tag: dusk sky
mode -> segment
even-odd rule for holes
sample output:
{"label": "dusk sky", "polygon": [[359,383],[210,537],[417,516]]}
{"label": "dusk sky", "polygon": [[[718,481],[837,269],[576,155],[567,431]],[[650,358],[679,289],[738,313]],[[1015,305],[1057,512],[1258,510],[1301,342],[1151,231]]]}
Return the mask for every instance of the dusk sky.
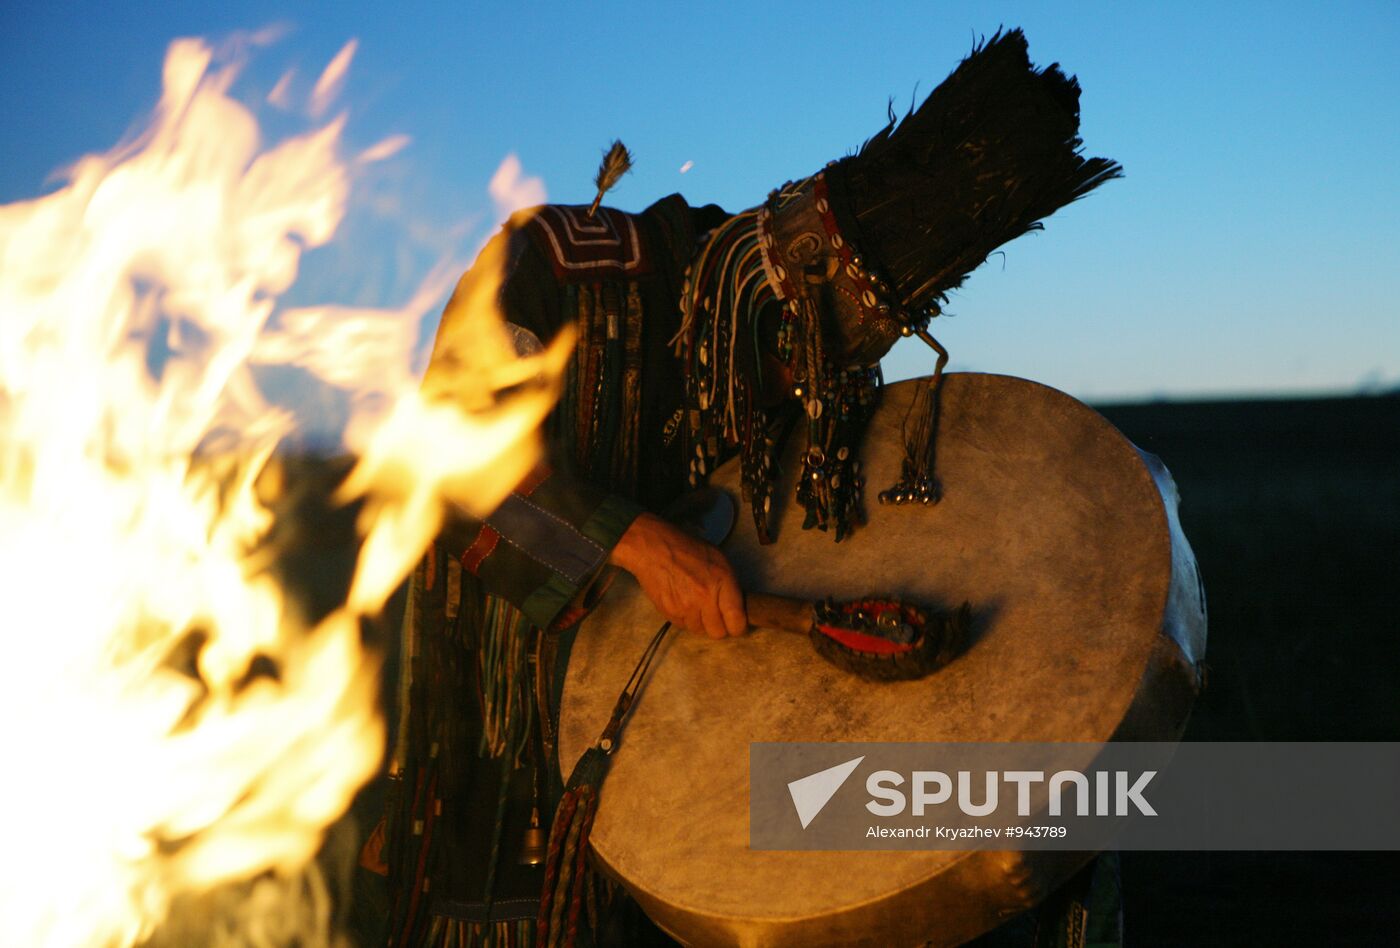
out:
{"label": "dusk sky", "polygon": [[[158,99],[163,51],[178,36],[200,36],[216,44],[279,23],[286,35],[254,51],[234,94],[256,110],[269,141],[308,125],[265,101],[287,70],[299,102],[347,41],[359,41],[336,109],[348,112],[347,146],[361,149],[395,134],[410,136],[412,145],[363,174],[339,244],[309,256],[302,293],[338,294],[345,302],[397,304],[444,254],[468,257],[493,225],[487,182],[512,153],[554,202],[587,203],[600,153],[617,136],[634,152],[637,167],[608,198],[613,205],[634,211],[671,192],[736,211],[760,202],[771,188],[847,153],[881,127],[890,98],[900,112],[944,78],[980,36],[1021,25],[1037,64],[1058,62],[1081,79],[1084,152],[1118,159],[1127,173],[996,255],[959,290],[933,329],[952,352],[952,368],[1009,373],[1042,381],[1089,400],[1391,390],[1400,382],[1400,4],[822,3],[573,4],[343,2],[333,5],[50,2],[6,0],[0,17],[0,203],[36,197],[58,184],[52,173],[85,153],[106,151],[140,123]],[[932,364],[918,345],[905,343],[885,363],[890,378],[921,374]]]}

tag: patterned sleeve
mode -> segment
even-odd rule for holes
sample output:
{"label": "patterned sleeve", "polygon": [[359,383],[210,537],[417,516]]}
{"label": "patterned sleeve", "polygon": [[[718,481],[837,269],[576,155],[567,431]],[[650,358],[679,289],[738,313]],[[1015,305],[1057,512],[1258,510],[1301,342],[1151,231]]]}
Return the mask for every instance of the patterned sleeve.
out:
{"label": "patterned sleeve", "polygon": [[613,547],[641,510],[637,504],[542,465],[526,478],[484,522],[462,520],[452,526],[445,537],[450,553],[459,556],[464,570],[478,577],[489,591],[510,601],[535,625],[547,629],[569,624],[559,620],[573,617],[569,604],[579,602],[599,575]]}

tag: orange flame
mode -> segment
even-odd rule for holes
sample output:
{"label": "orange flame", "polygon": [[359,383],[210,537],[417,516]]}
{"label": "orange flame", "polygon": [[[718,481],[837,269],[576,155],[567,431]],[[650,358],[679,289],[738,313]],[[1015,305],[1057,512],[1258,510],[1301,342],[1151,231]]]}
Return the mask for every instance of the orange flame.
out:
{"label": "orange flame", "polygon": [[[78,162],[61,191],[0,209],[0,569],[6,583],[5,660],[0,663],[0,714],[7,727],[6,850],[0,861],[0,944],[129,945],[152,935],[178,899],[266,873],[290,879],[307,868],[327,828],[377,766],[383,751],[375,662],[361,650],[359,618],[380,608],[439,527],[445,503],[486,513],[538,457],[536,427],[554,400],[568,338],[533,360],[515,359],[500,328],[493,289],[455,302],[472,353],[449,391],[421,392],[409,368],[418,320],[446,287],[443,269],[401,310],[306,307],[274,316],[277,298],[294,283],[302,250],[330,241],[346,209],[352,166],[338,155],[343,118],[264,150],[253,114],[228,95],[238,66],[213,67],[208,46],[182,39],[168,49],[160,103],[149,129],[136,142]],[[343,496],[366,496],[360,565],[349,601],[311,629],[300,622],[259,549],[273,518],[253,488],[294,419],[263,398],[252,368],[270,362],[298,365],[349,395],[356,412],[347,438],[365,450]],[[312,106],[322,110],[339,87],[355,47],[352,41],[320,77]],[[386,157],[405,144],[394,138],[360,155],[361,162]]]}

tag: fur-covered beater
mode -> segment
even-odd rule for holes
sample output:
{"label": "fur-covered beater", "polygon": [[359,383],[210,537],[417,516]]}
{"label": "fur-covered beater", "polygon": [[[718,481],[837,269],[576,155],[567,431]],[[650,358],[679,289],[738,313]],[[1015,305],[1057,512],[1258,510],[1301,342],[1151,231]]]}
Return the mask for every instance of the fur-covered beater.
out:
{"label": "fur-covered beater", "polygon": [[864,678],[877,681],[911,680],[923,677],[947,664],[959,651],[967,638],[972,619],[970,603],[965,602],[952,612],[937,612],[895,600],[869,599],[850,603],[819,603],[809,636],[818,653],[838,667]]}

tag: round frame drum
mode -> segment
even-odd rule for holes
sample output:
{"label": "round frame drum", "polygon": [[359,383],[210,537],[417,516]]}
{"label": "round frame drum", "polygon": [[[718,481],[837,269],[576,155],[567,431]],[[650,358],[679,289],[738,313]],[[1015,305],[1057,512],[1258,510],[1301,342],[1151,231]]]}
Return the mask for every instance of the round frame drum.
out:
{"label": "round frame drum", "polygon": [[[905,411],[924,379],[887,386],[863,447],[868,522],[838,546],[828,533],[804,530],[790,487],[775,494],[776,543],[760,547],[745,509],[724,548],[747,589],[815,599],[887,595],[947,608],[968,600],[975,610],[971,638],[961,656],[925,680],[869,683],[826,664],[802,637],[766,630],[719,642],[690,634],[672,634],[655,662],[602,789],[591,845],[602,868],[623,883],[657,924],[691,945],[957,945],[1032,905],[1074,872],[1091,854],[1044,852],[779,852],[749,850],[749,743],[764,741],[1092,742],[1178,739],[1198,687],[1198,663],[1205,645],[1205,605],[1194,558],[1177,522],[1175,485],[1157,458],[1140,452],[1099,414],[1063,393],[1022,379],[981,374],[949,374],[943,381],[936,468],[945,496],[934,506],[879,506],[872,498],[898,477]],[[579,631],[567,673],[558,744],[564,774],[597,738],[631,669],[662,619],[624,574]],[[718,470],[710,482],[738,494],[738,461]],[[782,469],[791,478],[799,445],[790,444]]]}

